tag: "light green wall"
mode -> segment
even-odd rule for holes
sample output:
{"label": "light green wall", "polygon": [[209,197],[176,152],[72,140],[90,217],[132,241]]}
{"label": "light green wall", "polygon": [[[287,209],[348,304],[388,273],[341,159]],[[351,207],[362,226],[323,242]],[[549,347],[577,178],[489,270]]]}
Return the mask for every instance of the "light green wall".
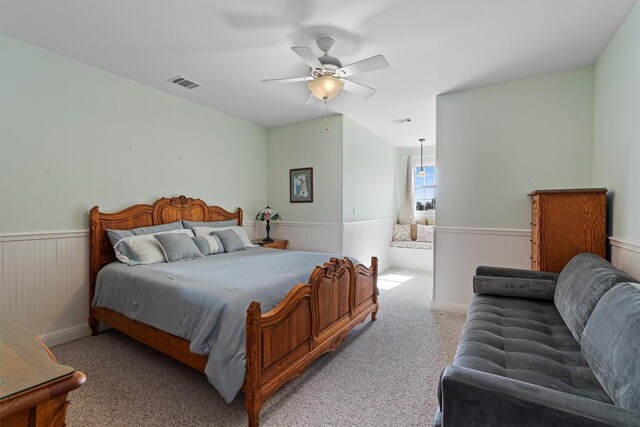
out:
{"label": "light green wall", "polygon": [[0,146],[0,232],[18,232],[79,229],[88,228],[88,211],[94,204],[106,211],[115,211],[135,203],[152,202],[160,196],[186,194],[231,209],[240,206],[251,216],[267,203],[267,133],[265,128],[150,88],[0,34]]}
{"label": "light green wall", "polygon": [[438,164],[438,224],[444,226],[489,228],[528,229],[530,220],[530,200],[525,195],[533,189],[589,187],[592,183],[593,125],[593,67],[586,67],[537,77],[437,96],[437,135],[436,156]]}
{"label": "light green wall", "polygon": [[343,117],[343,210],[342,217],[344,223],[377,219],[389,219],[397,217],[397,180],[396,173],[397,149],[357,123],[347,117]]}
{"label": "light green wall", "polygon": [[593,185],[609,188],[609,234],[621,239],[640,242],[640,46],[640,2],[630,13],[597,62],[595,68]]}
{"label": "light green wall", "polygon": [[[268,185],[269,204],[281,214],[283,221],[298,222],[342,223],[342,160],[343,117],[338,115],[329,117],[329,131],[325,130],[324,119],[317,119],[268,129]],[[314,203],[289,203],[289,169],[313,167],[314,180],[313,185]]]}

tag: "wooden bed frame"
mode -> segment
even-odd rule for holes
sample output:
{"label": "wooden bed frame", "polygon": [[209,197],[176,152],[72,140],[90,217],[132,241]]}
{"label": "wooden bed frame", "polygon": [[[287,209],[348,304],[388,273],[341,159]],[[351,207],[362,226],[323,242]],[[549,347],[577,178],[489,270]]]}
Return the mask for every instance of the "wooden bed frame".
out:
{"label": "wooden bed frame", "polygon": [[[341,259],[332,258],[322,266],[316,267],[311,274],[308,283],[295,285],[274,309],[262,315],[259,301],[253,301],[247,309],[246,324],[246,375],[243,388],[249,427],[258,426],[261,407],[267,398],[286,382],[302,373],[306,367],[324,353],[337,349],[352,329],[364,321],[369,314],[375,321],[379,307],[377,296],[377,258],[372,257],[371,266],[355,265],[347,258]],[[233,213],[216,206],[209,206],[202,200],[180,196],[172,198],[161,198],[152,205],[143,204],[135,205],[116,213],[102,213],[96,205],[90,212],[90,311],[89,324],[94,335],[98,333],[99,322],[103,321],[116,329],[189,366],[203,372],[209,356],[190,353],[188,341],[127,317],[110,309],[91,306],[95,292],[96,278],[100,269],[117,258],[106,233],[106,229],[129,229],[172,222],[179,220],[204,221],[235,220],[241,227],[243,215],[240,207]]]}

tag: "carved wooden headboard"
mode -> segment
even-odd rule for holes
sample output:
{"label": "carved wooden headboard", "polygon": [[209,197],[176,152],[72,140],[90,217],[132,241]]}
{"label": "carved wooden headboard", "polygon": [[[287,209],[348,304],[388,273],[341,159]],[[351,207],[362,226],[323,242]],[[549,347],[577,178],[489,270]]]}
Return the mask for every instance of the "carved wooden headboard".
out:
{"label": "carved wooden headboard", "polygon": [[106,229],[122,230],[163,224],[180,220],[199,221],[212,221],[237,220],[237,225],[242,226],[243,214],[242,209],[238,208],[235,212],[230,212],[218,206],[210,206],[200,199],[188,198],[182,195],[174,198],[160,198],[153,205],[141,204],[135,205],[116,213],[101,213],[98,206],[93,207],[90,212],[90,297],[92,302],[94,293],[97,274],[102,267],[116,259],[114,250],[107,236]]}

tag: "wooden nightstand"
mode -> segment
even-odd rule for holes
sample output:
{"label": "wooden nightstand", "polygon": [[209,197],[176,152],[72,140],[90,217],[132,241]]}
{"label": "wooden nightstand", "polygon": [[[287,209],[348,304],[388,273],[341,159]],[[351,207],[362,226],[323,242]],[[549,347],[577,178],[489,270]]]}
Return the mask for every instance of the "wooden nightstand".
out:
{"label": "wooden nightstand", "polygon": [[253,241],[254,244],[257,244],[263,247],[269,248],[286,250],[287,246],[289,242],[288,240],[274,239],[274,241],[272,242],[264,242],[261,239]]}

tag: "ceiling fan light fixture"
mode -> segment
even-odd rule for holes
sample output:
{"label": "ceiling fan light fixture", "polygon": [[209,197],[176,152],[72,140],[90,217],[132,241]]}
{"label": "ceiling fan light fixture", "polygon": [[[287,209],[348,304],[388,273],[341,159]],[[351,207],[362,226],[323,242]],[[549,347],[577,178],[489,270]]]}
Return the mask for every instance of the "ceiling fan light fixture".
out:
{"label": "ceiling fan light fixture", "polygon": [[332,99],[340,93],[344,85],[344,81],[328,74],[316,78],[308,83],[308,88],[313,95],[318,99],[326,101]]}

